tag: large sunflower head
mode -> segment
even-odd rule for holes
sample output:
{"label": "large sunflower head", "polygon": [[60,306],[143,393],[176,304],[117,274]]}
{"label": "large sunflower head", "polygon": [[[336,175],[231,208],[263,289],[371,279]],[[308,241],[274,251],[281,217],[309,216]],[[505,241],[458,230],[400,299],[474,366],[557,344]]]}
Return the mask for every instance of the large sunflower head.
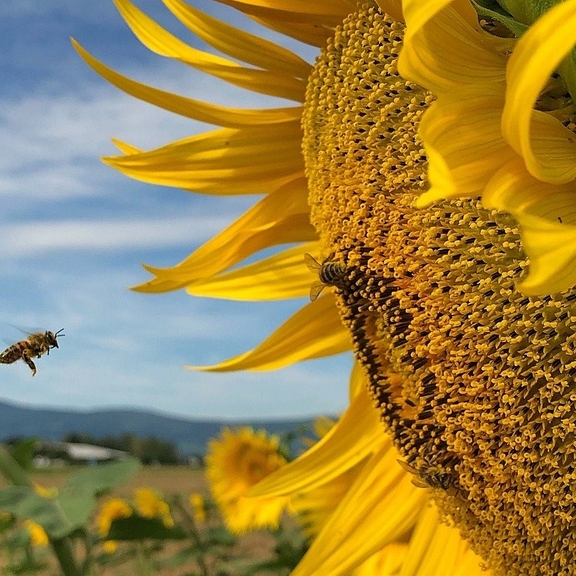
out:
{"label": "large sunflower head", "polygon": [[[190,294],[246,300],[275,299],[312,295],[314,299],[258,347],[207,370],[268,369],[352,349],[365,374],[372,404],[353,392],[350,409],[323,441],[294,463],[284,466],[276,450],[246,431],[235,438],[230,431],[211,446],[214,494],[240,523],[238,529],[275,522],[291,491],[300,494],[350,473],[332,515],[324,506],[313,546],[294,574],[345,574],[371,557],[374,569],[382,568],[374,554],[386,546],[411,542],[402,570],[424,573],[443,546],[455,571],[479,564],[455,534],[438,528],[438,518],[453,523],[495,574],[555,576],[574,573],[574,416],[576,289],[576,213],[572,208],[574,170],[573,75],[568,64],[553,72],[575,38],[576,0],[564,1],[538,19],[507,15],[510,33],[500,33],[503,16],[480,20],[469,0],[407,0],[394,2],[225,0],[264,25],[322,49],[313,67],[285,49],[216,21],[178,0],[164,0],[169,9],[196,34],[235,60],[200,52],[166,32],[127,0],[116,0],[120,12],[140,39],[153,50],[241,86],[297,101],[297,106],[262,110],[231,110],[164,92],[118,75],[80,49],[89,64],[124,91],[183,115],[221,126],[217,130],[146,152],[118,141],[122,154],[105,161],[133,178],[205,193],[230,194],[261,192],[267,195],[232,225],[171,269],[148,268],[154,278],[136,289],[151,292],[185,288]],[[292,246],[243,267],[234,266],[259,250],[288,243]],[[562,39],[550,45],[545,34],[561,23]],[[536,66],[543,89],[535,95],[529,79]],[[430,494],[437,505],[433,513],[422,512]],[[248,506],[247,490],[258,482],[252,506]],[[428,556],[418,544],[435,541]],[[376,412],[385,426],[373,425]]]}

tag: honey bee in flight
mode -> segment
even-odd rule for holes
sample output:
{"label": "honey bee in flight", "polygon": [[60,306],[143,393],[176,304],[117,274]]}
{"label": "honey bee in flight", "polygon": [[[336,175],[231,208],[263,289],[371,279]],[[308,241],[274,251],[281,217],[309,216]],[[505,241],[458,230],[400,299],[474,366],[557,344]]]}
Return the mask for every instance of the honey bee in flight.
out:
{"label": "honey bee in flight", "polygon": [[304,256],[306,264],[311,271],[318,274],[318,279],[311,285],[310,292],[310,300],[314,301],[318,298],[325,286],[330,286],[343,287],[345,278],[346,270],[344,266],[338,262],[329,260],[333,257],[333,253],[321,264],[307,252]]}
{"label": "honey bee in flight", "polygon": [[432,488],[441,489],[446,491],[454,485],[454,480],[452,476],[433,467],[428,465],[419,469],[399,459],[397,461],[401,466],[405,470],[413,475],[412,482],[413,485],[420,488]]}
{"label": "honey bee in flight", "polygon": [[32,358],[39,358],[44,354],[49,354],[50,349],[59,347],[57,338],[63,336],[62,329],[54,333],[50,331],[33,333],[29,335],[26,339],[15,343],[1,353],[0,354],[0,363],[9,364],[13,363],[21,359],[29,366],[32,372],[32,376],[36,375],[37,370]]}

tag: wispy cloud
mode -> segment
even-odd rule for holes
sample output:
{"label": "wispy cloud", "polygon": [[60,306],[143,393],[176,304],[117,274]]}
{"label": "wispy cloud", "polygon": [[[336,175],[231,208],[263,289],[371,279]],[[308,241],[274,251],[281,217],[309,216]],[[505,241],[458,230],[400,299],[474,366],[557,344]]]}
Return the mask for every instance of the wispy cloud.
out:
{"label": "wispy cloud", "polygon": [[[0,89],[0,195],[2,206],[0,213],[0,338],[20,338],[9,325],[66,331],[61,348],[38,360],[38,375],[33,379],[25,364],[0,365],[1,393],[9,399],[35,405],[79,407],[124,406],[148,407],[191,417],[250,417],[289,416],[337,411],[346,405],[348,359],[311,362],[274,373],[199,374],[183,369],[184,364],[212,364],[254,347],[300,306],[298,302],[255,304],[192,298],[182,291],[156,296],[132,293],[125,288],[150,278],[140,267],[141,260],[159,266],[172,266],[238,216],[254,201],[249,198],[220,198],[192,195],[176,190],[145,185],[126,178],[102,164],[98,157],[117,153],[109,138],[116,137],[146,149],[212,128],[126,96],[90,70],[72,50],[67,36],[73,35],[98,58],[125,75],[162,89],[227,106],[248,108],[291,105],[235,88],[180,64],[163,59],[140,47],[109,3],[69,0],[41,3],[23,0],[0,4],[0,55],[4,81]],[[141,0],[137,4],[170,27],[174,20],[158,0]],[[219,13],[234,13],[214,1],[205,5]]]}
{"label": "wispy cloud", "polygon": [[39,221],[5,225],[2,230],[2,237],[10,246],[10,251],[0,252],[0,259],[9,258],[37,257],[46,252],[57,251],[61,253],[71,250],[113,250],[117,252],[145,248],[154,249],[195,244],[203,238],[208,237],[219,231],[228,223],[228,219],[216,216],[203,218],[196,224],[192,225],[195,216],[191,215],[186,217],[159,219],[133,220],[125,219],[115,221],[111,219],[96,221],[69,220]]}

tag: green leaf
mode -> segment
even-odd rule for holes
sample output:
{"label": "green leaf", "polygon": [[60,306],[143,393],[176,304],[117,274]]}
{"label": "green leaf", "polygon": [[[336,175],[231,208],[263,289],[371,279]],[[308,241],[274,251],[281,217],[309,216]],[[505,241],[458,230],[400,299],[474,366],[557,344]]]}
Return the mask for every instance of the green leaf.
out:
{"label": "green leaf", "polygon": [[508,13],[500,7],[496,1],[492,0],[472,0],[472,3],[476,11],[480,16],[484,16],[493,19],[502,24],[512,32],[516,37],[520,37],[528,29],[527,25],[517,21]]}
{"label": "green leaf", "polygon": [[0,445],[0,473],[12,484],[22,486],[31,486],[32,482],[24,470],[9,453],[5,446]]}
{"label": "green leaf", "polygon": [[532,24],[536,20],[549,9],[564,0],[499,0],[499,4],[518,21],[528,25]]}
{"label": "green leaf", "polygon": [[49,536],[56,539],[62,538],[71,532],[74,528],[65,515],[57,500],[46,499],[36,494],[33,488],[25,486],[11,486],[0,491],[0,509],[15,515],[21,518],[33,520],[42,526]]}
{"label": "green leaf", "polygon": [[154,518],[146,518],[138,516],[133,516],[126,518],[121,518],[113,520],[107,538],[109,540],[141,540],[145,539],[162,540],[183,539],[187,538],[187,534],[179,526],[171,527],[166,527],[160,519]]}
{"label": "green leaf", "polygon": [[96,500],[91,490],[82,487],[64,486],[58,493],[57,501],[63,514],[73,530],[86,526],[89,521],[96,504]]}
{"label": "green leaf", "polygon": [[134,475],[140,466],[140,462],[137,459],[129,457],[116,462],[96,465],[85,469],[69,478],[61,490],[69,489],[78,493],[90,493],[96,496],[111,489],[121,486]]}
{"label": "green leaf", "polygon": [[38,442],[38,438],[27,438],[19,441],[14,445],[9,448],[9,453],[14,459],[24,470],[29,471],[33,468],[33,460],[35,448]]}

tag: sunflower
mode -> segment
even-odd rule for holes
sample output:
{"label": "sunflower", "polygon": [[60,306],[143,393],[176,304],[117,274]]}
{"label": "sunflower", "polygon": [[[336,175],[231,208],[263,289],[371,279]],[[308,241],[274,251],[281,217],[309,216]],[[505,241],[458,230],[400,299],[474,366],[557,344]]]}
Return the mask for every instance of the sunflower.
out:
{"label": "sunflower", "polygon": [[104,540],[103,545],[104,550],[108,553],[112,553],[116,551],[117,547],[117,542],[112,540],[105,540],[108,534],[113,521],[116,519],[130,517],[133,513],[133,509],[127,501],[121,498],[110,498],[103,503],[99,510],[95,520],[98,535]]}
{"label": "sunflower", "polygon": [[[563,1],[543,15],[541,3],[503,3],[515,12],[510,15],[484,10],[491,18],[480,23],[468,2],[404,0],[408,34],[400,61],[400,73],[433,92],[438,99],[423,119],[420,131],[430,164],[429,175],[430,188],[419,198],[418,205],[423,206],[439,199],[482,196],[484,206],[505,211],[513,215],[520,226],[523,250],[531,258],[528,273],[518,286],[524,293],[544,295],[572,287],[576,284],[576,215],[575,206],[576,154],[576,61],[571,57],[576,40],[576,0]],[[506,24],[510,33],[495,27],[494,17]],[[512,30],[522,37],[511,38]]]}
{"label": "sunflower", "polygon": [[174,527],[174,522],[171,513],[169,504],[165,501],[159,493],[150,488],[141,487],[136,489],[134,495],[134,505],[138,514],[146,518],[157,518],[161,520],[166,527]]}
{"label": "sunflower", "polygon": [[[480,22],[470,1],[224,0],[264,26],[322,49],[313,67],[285,49],[211,18],[179,0],[163,0],[180,21],[200,38],[234,60],[195,50],[163,29],[127,0],[115,0],[124,19],[144,44],[161,54],[243,87],[296,101],[296,106],[263,110],[228,109],[152,88],[114,72],[78,46],[81,55],[102,76],[130,94],[182,115],[216,125],[220,128],[154,150],[141,151],[131,144],[116,142],[122,154],[104,160],[127,176],[207,194],[263,193],[266,196],[224,231],[172,268],[146,267],[154,277],[135,289],[149,293],[185,288],[190,294],[243,300],[304,297],[320,279],[327,285],[323,295],[305,306],[255,349],[204,370],[273,369],[352,348],[366,380],[368,394],[352,393],[349,408],[325,438],[294,462],[280,467],[250,491],[255,501],[323,491],[333,495],[333,511],[318,497],[308,502],[309,524],[314,541],[294,575],[345,575],[355,570],[403,574],[470,574],[478,570],[476,552],[495,575],[542,576],[575,575],[576,282],[570,184],[574,176],[570,61],[550,75],[573,43],[574,0],[563,2],[538,19],[509,17],[523,36],[499,33],[500,16]],[[264,248],[293,245],[245,266],[235,265]],[[305,253],[320,262],[320,278],[303,264]],[[526,86],[535,67],[547,60],[534,85]],[[566,34],[546,35],[557,24]],[[547,45],[546,51],[533,50],[535,44]]]}
{"label": "sunflower", "polygon": [[189,503],[192,510],[192,515],[195,521],[199,523],[203,523],[206,522],[207,516],[207,511],[206,502],[204,496],[198,492],[194,492],[189,495]]}
{"label": "sunflower", "polygon": [[218,438],[214,438],[209,441],[206,457],[206,473],[212,494],[230,530],[236,534],[264,527],[277,528],[283,512],[288,504],[289,497],[246,498],[248,491],[264,478],[284,466],[286,462],[279,449],[279,437],[269,435],[264,431],[255,431],[248,427],[242,427],[236,430],[224,428]]}
{"label": "sunflower", "polygon": [[31,520],[28,519],[23,522],[30,536],[30,541],[33,547],[46,547],[49,543],[49,539],[43,527],[39,524]]}

